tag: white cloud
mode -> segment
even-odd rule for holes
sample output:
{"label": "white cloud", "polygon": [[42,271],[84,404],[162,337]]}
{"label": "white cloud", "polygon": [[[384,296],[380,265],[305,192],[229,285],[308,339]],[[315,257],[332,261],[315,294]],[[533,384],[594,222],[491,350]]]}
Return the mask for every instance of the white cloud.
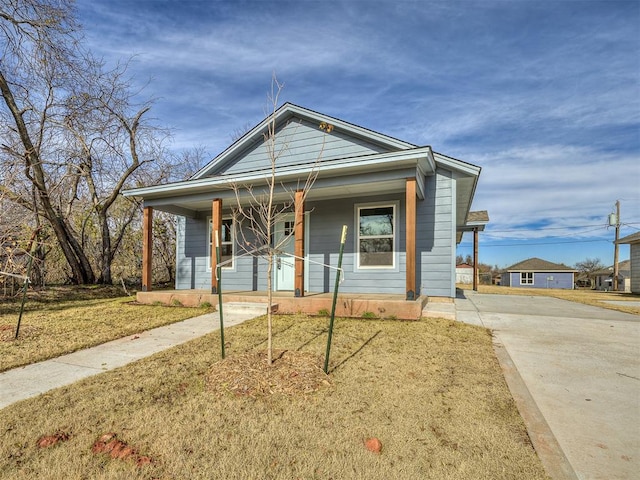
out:
{"label": "white cloud", "polygon": [[[607,230],[588,232],[571,226],[604,224],[617,198],[621,200],[624,220],[640,223],[640,39],[638,35],[640,8],[633,2],[428,2],[377,2],[374,9],[363,2],[172,2],[97,0],[80,4],[91,47],[110,62],[138,53],[132,68],[140,85],[153,78],[146,92],[158,99],[153,111],[160,121],[175,128],[175,149],[203,145],[214,155],[228,146],[233,130],[261,121],[272,71],[287,85],[281,98],[419,145],[431,145],[435,150],[483,167],[473,208],[489,210],[491,221],[486,234],[523,227],[525,231],[496,233],[493,238],[531,238],[567,235],[608,235]],[[529,225],[544,225],[546,230],[532,231]]]}

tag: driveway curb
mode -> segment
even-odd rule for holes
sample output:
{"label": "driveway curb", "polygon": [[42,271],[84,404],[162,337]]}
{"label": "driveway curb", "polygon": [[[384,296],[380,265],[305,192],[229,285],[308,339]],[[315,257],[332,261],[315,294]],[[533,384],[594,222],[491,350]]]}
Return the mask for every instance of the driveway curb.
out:
{"label": "driveway curb", "polygon": [[505,347],[494,340],[494,351],[503,371],[507,384],[518,409],[525,423],[529,437],[548,475],[555,480],[578,480],[578,477],[537,405]]}

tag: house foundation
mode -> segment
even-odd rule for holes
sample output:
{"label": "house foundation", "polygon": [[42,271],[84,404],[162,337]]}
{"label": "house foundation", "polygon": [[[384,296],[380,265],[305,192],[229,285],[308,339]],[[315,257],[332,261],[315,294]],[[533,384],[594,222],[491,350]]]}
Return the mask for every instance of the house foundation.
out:
{"label": "house foundation", "polygon": [[[428,296],[420,296],[415,300],[406,300],[405,295],[344,294],[338,294],[336,306],[336,315],[342,317],[417,320],[421,318],[423,310],[428,300]],[[306,293],[304,297],[295,297],[289,292],[273,292],[273,312],[280,314],[296,314],[325,315],[331,312],[333,298],[333,293]],[[219,300],[217,294],[212,294],[205,290],[156,290],[137,292],[137,302],[145,304],[179,305],[189,307],[194,307],[207,303],[216,306]],[[268,301],[267,292],[240,291],[223,292],[223,304],[232,302],[259,303],[265,303],[265,315]]]}

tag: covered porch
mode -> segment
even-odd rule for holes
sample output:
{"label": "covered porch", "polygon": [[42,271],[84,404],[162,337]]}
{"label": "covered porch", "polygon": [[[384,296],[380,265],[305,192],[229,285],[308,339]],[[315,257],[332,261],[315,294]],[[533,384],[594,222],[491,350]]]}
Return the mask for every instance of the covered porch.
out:
{"label": "covered porch", "polygon": [[[299,299],[307,296],[316,297],[321,294],[310,292],[306,281],[308,265],[307,256],[308,214],[315,209],[306,205],[311,201],[317,206],[319,202],[368,198],[374,195],[378,197],[393,195],[399,208],[402,203],[403,218],[398,218],[397,230],[403,232],[401,243],[399,233],[395,233],[394,242],[398,242],[392,254],[401,252],[406,255],[406,264],[402,272],[405,295],[397,295],[407,301],[416,301],[421,294],[417,274],[417,233],[416,228],[417,204],[425,199],[425,170],[434,173],[433,158],[429,148],[423,148],[404,155],[404,165],[394,156],[396,170],[378,174],[356,171],[357,175],[340,178],[324,175],[327,170],[318,173],[311,190],[299,189],[298,175],[288,183],[286,178],[281,180],[273,195],[274,204],[289,204],[291,220],[286,231],[291,240],[292,250],[285,253],[291,257],[293,284],[283,292],[278,292],[279,296],[288,295]],[[264,179],[251,177],[238,184],[249,185],[243,189],[235,190],[229,186],[229,180],[225,178],[205,179],[204,186],[172,185],[157,193],[154,189],[140,189],[134,193],[144,198],[143,220],[142,279],[142,290],[146,293],[152,292],[153,248],[153,220],[154,210],[168,212],[185,218],[210,221],[212,237],[208,254],[210,266],[207,270],[210,289],[202,290],[203,294],[215,295],[218,291],[216,244],[221,247],[224,243],[238,243],[235,238],[223,239],[223,232],[233,231],[236,225],[227,228],[223,222],[228,219],[233,208],[250,206],[256,193],[251,191],[251,181],[264,182]],[[243,253],[242,247],[237,254],[232,248],[225,263],[235,262]],[[354,235],[352,217],[348,221],[350,235]],[[246,290],[253,295],[261,288]],[[380,155],[384,161],[389,161],[388,155]],[[365,168],[358,164],[358,169]]]}

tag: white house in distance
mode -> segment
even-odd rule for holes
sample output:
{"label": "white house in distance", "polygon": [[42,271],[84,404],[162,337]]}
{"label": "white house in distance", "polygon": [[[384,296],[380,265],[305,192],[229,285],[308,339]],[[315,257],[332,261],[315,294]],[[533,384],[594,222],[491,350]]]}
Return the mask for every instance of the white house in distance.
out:
{"label": "white house in distance", "polygon": [[464,264],[457,264],[456,267],[456,283],[461,284],[472,284],[474,276],[474,269],[472,265]]}
{"label": "white house in distance", "polygon": [[[595,288],[597,290],[611,291],[613,288],[613,277],[614,267],[613,265],[593,273]],[[627,292],[631,292],[631,287],[630,260],[620,261],[618,265],[618,291]]]}

